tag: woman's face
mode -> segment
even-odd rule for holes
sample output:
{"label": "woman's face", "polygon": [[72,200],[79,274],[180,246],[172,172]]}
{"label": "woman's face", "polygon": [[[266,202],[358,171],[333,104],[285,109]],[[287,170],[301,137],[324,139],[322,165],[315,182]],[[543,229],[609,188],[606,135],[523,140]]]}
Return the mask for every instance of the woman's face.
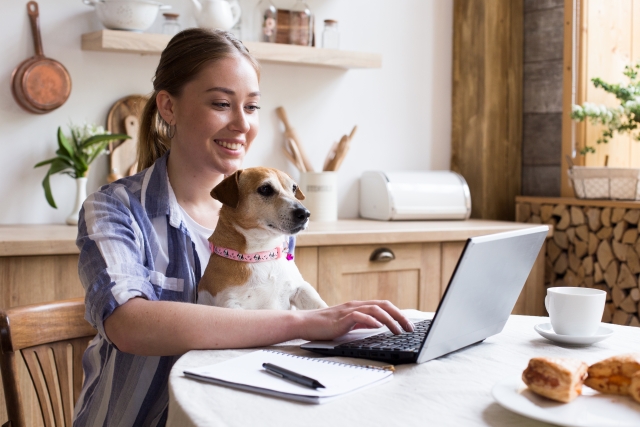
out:
{"label": "woman's face", "polygon": [[[258,113],[260,96],[258,78],[255,70],[247,59],[236,55],[205,65],[194,80],[187,83],[178,97],[173,97],[165,92],[166,103],[160,95],[158,101],[160,112],[167,121],[176,125],[175,135],[171,143],[171,154],[189,163],[189,167],[195,171],[204,169],[227,175],[232,173],[240,168],[245,155],[256,135],[259,127]],[[162,108],[168,105],[172,108]],[[165,112],[170,116],[165,118]]]}

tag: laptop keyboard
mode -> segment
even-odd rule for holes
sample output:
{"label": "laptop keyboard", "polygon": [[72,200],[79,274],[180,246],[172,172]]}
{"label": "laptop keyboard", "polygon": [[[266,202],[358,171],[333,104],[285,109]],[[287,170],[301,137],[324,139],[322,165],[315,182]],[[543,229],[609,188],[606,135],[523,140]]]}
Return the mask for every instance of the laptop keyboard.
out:
{"label": "laptop keyboard", "polygon": [[336,349],[368,350],[387,351],[391,351],[418,352],[426,334],[431,325],[431,320],[424,320],[414,323],[415,328],[414,332],[406,332],[399,335],[396,335],[391,332],[382,333],[339,345]]}

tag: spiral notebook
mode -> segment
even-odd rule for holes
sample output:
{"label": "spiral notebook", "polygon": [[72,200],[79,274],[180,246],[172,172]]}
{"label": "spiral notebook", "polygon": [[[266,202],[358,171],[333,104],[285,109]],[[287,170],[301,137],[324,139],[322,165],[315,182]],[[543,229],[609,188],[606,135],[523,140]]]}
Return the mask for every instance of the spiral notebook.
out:
{"label": "spiral notebook", "polygon": [[[393,378],[393,372],[385,370],[336,362],[325,358],[311,358],[299,356],[268,350],[260,350],[239,357],[216,364],[185,370],[184,373],[187,377],[224,386],[260,393],[298,401],[320,404],[359,390],[389,381]],[[269,373],[261,367],[263,363],[271,363],[317,380],[327,388],[321,389],[312,389],[279,378]]]}

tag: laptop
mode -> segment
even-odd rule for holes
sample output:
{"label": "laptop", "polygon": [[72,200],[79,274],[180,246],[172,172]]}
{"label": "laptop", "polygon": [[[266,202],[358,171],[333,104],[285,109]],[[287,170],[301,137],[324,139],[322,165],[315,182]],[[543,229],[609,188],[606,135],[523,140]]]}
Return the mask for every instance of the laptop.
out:
{"label": "laptop", "polygon": [[356,357],[400,364],[407,363],[422,363],[474,344],[501,332],[509,317],[540,251],[549,230],[549,226],[536,226],[530,228],[476,237],[468,239],[444,294],[432,319],[414,322],[416,327],[414,332],[395,335],[388,331],[382,333],[378,330],[356,330],[330,341],[313,341],[303,344],[301,348],[325,355]]}

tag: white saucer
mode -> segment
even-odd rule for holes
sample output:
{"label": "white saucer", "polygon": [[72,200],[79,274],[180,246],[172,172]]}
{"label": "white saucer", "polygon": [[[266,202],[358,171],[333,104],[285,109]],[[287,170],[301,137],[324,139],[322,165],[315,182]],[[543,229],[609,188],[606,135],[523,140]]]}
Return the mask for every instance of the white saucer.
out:
{"label": "white saucer", "polygon": [[595,334],[591,336],[578,336],[560,335],[555,333],[550,323],[543,323],[537,325],[534,327],[535,331],[545,338],[558,343],[577,345],[588,345],[596,343],[609,337],[613,334],[613,330],[604,326],[600,326]]}
{"label": "white saucer", "polygon": [[507,378],[493,386],[492,393],[495,400],[503,407],[524,416],[556,425],[570,427],[635,427],[640,425],[640,411],[638,411],[638,404],[629,396],[607,395],[601,394],[587,387],[582,387],[582,394],[570,403],[559,403],[540,396],[530,391],[520,378]]}

